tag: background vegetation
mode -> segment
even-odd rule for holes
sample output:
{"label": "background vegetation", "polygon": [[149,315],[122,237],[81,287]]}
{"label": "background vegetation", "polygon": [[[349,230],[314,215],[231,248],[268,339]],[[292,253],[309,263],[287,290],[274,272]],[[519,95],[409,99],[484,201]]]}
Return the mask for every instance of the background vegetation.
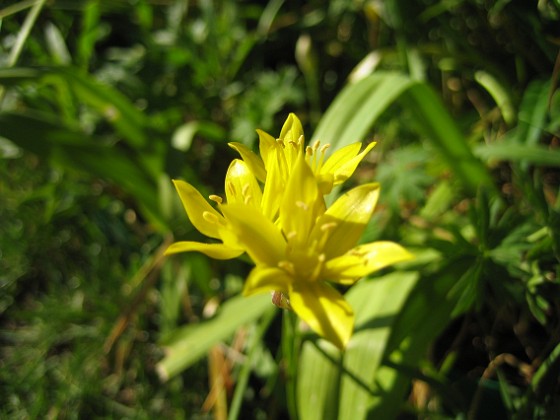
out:
{"label": "background vegetation", "polygon": [[[1,2],[0,23],[0,418],[287,418],[553,418],[560,410],[560,309],[559,270],[560,242],[559,151],[560,105],[557,89],[560,4],[556,1],[417,0],[302,2],[268,1],[34,0]],[[289,111],[303,120],[308,138],[330,142],[334,148],[354,141],[375,139],[378,144],[353,181],[379,180],[383,185],[381,203],[363,241],[381,238],[402,243],[417,255],[416,260],[362,281],[346,294],[357,312],[357,329],[349,350],[343,354],[306,331],[290,329],[289,315],[273,309],[267,296],[247,300],[238,296],[250,265],[238,260],[223,264],[195,254],[163,259],[162,252],[173,239],[200,239],[183,212],[169,180],[181,177],[209,193],[220,193],[226,168],[235,154],[226,143],[235,140],[255,148],[257,127],[276,136]]]}

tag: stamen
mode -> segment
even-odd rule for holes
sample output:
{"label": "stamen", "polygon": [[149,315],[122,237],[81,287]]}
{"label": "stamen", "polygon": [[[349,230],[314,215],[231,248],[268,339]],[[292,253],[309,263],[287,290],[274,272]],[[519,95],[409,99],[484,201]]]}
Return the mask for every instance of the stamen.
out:
{"label": "stamen", "polygon": [[202,215],[203,218],[208,222],[214,224],[219,224],[219,220],[217,216],[214,214],[207,211],[204,211]]}
{"label": "stamen", "polygon": [[285,148],[285,144],[283,140],[281,139],[276,139],[276,142],[282,146],[282,148]]}
{"label": "stamen", "polygon": [[233,197],[237,195],[236,192],[235,185],[231,182],[226,182],[226,187]]}
{"label": "stamen", "polygon": [[249,203],[252,198],[253,197],[249,194],[245,195],[244,196],[244,203],[245,205],[249,204]]}
{"label": "stamen", "polygon": [[289,240],[295,238],[297,236],[297,232],[296,231],[292,231],[287,234],[286,235],[286,239]]}
{"label": "stamen", "polygon": [[295,204],[298,207],[306,211],[309,209],[308,205],[304,202],[300,201],[296,201]]}
{"label": "stamen", "polygon": [[317,280],[322,270],[324,263],[326,259],[326,254],[322,253],[317,256],[317,264],[315,264],[313,271],[311,274],[310,280],[313,281]]}
{"label": "stamen", "polygon": [[333,229],[337,226],[337,223],[335,222],[329,222],[327,223],[323,223],[325,224],[321,225],[320,230],[324,232],[327,232]]}
{"label": "stamen", "polygon": [[313,145],[313,147],[312,147],[314,152],[316,152],[318,149],[320,145],[320,141],[318,140],[316,140]]}
{"label": "stamen", "polygon": [[321,168],[324,162],[327,149],[331,146],[327,143],[320,148],[320,156],[319,161],[317,165],[318,168]]}
{"label": "stamen", "polygon": [[244,196],[244,198],[247,194],[248,196],[248,192],[250,188],[249,184],[244,184],[242,188],[242,196]]}
{"label": "stamen", "polygon": [[218,204],[222,204],[223,200],[222,197],[221,197],[217,195],[213,195],[213,194],[209,196],[209,199],[217,203]]}
{"label": "stamen", "polygon": [[354,256],[361,257],[365,256],[366,254],[366,252],[362,251],[359,249],[353,249],[349,251],[349,254]]}
{"label": "stamen", "polygon": [[293,276],[295,275],[295,268],[292,262],[284,260],[283,260],[278,263],[278,267],[282,269],[288,273],[289,274]]}
{"label": "stamen", "polygon": [[312,157],[313,155],[313,150],[311,146],[306,146],[305,150],[307,158],[308,157]]}
{"label": "stamen", "polygon": [[318,245],[318,249],[323,249],[329,239],[331,232],[337,227],[337,223],[335,222],[328,222],[321,225],[320,229],[322,233],[324,234],[319,237],[317,247]]}
{"label": "stamen", "polygon": [[304,144],[304,136],[302,135],[300,135],[297,141],[298,146],[299,145]]}

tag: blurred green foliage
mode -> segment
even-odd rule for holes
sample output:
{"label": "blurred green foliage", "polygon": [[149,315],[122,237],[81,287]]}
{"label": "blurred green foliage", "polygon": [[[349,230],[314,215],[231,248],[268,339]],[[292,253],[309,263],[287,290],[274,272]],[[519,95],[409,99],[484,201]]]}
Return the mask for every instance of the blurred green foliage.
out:
{"label": "blurred green foliage", "polygon": [[[159,1],[3,1],[0,16],[0,418],[69,418],[92,417],[139,418],[353,418],[550,418],[560,410],[560,268],[560,179],[558,57],[560,6],[557,1],[352,1],[311,2]],[[340,147],[355,141],[373,139],[379,142],[352,182],[375,180],[382,182],[382,200],[363,241],[381,238],[403,243],[417,255],[415,261],[362,281],[346,294],[357,312],[357,328],[349,350],[342,353],[303,330],[291,316],[270,310],[266,296],[251,302],[237,296],[249,267],[243,260],[223,264],[195,254],[163,260],[161,252],[173,239],[198,240],[171,187],[171,178],[185,179],[208,193],[220,193],[226,168],[235,155],[226,142],[235,140],[255,148],[256,127],[276,134],[288,112],[295,112],[306,125],[308,137]]]}

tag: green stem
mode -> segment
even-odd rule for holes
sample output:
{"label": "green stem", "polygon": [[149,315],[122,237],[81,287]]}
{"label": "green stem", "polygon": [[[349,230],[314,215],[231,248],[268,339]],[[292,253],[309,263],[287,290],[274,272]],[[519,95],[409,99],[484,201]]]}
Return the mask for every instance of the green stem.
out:
{"label": "green stem", "polygon": [[256,350],[259,346],[261,340],[273,319],[276,314],[276,308],[271,305],[271,308],[263,316],[249,346],[249,350],[245,361],[240,371],[234,393],[228,416],[228,420],[234,420],[238,419],[243,399],[251,371]]}
{"label": "green stem", "polygon": [[296,390],[299,347],[299,337],[297,333],[297,323],[298,319],[295,313],[291,311],[285,311],[283,319],[282,351],[283,357],[283,361],[286,371],[286,401],[289,414],[291,419],[297,419],[297,397]]}

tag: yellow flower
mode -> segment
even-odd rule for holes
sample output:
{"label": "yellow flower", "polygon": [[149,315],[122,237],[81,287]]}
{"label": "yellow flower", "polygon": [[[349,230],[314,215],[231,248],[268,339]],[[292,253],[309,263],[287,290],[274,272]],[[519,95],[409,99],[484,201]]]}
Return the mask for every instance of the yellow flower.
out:
{"label": "yellow flower", "polygon": [[[264,183],[268,174],[271,170],[273,165],[277,165],[281,175],[278,180],[287,180],[296,160],[300,153],[305,152],[306,159],[317,179],[322,194],[328,194],[334,186],[341,184],[350,177],[366,154],[374,147],[376,143],[370,143],[360,154],[361,143],[357,142],[341,148],[325,160],[329,144],[321,146],[319,140],[312,146],[304,147],[304,138],[301,122],[295,114],[290,113],[281,130],[280,137],[276,140],[264,131],[258,130],[260,157],[241,143],[232,142],[228,145],[238,152],[259,180]],[[284,184],[278,187],[283,188]]]}
{"label": "yellow flower", "polygon": [[[223,241],[219,243],[206,243],[190,241],[181,241],[171,244],[165,253],[168,255],[182,252],[197,251],[216,259],[230,259],[240,256],[244,251],[228,227],[226,219],[205,200],[195,187],[184,181],[176,180],[173,181],[185,210],[192,224],[199,231],[206,236]],[[234,204],[242,203],[249,207],[260,208],[262,197],[261,189],[253,174],[243,161],[236,159],[231,163],[225,178],[225,191],[227,202]],[[211,194],[210,199],[218,203],[222,203],[222,198]]]}
{"label": "yellow flower", "polygon": [[172,244],[165,254],[192,251],[197,251],[217,259],[235,258],[246,252],[256,264],[245,283],[244,294],[249,295],[266,291],[273,292],[273,302],[278,306],[294,310],[313,330],[341,348],[345,347],[352,333],[354,321],[353,311],[333,284],[347,286],[381,268],[411,258],[410,254],[398,244],[385,241],[356,245],[373,213],[379,194],[379,184],[369,183],[347,191],[327,209],[322,196],[351,176],[359,163],[374,144],[370,144],[360,154],[361,144],[355,143],[336,152],[325,161],[326,146],[315,145],[305,148],[301,124],[295,115],[290,114],[277,140],[260,130],[260,157],[241,144],[231,144],[240,154],[243,160],[236,159],[231,164],[225,178],[226,204],[219,195],[208,197],[217,204],[217,210],[209,204],[193,186],[183,181],[174,181],[182,203],[194,227],[206,236],[218,240],[213,243],[182,241]]}
{"label": "yellow flower", "polygon": [[[243,248],[256,264],[245,283],[244,294],[249,295],[266,291],[274,291],[277,302],[279,291],[290,299],[284,306],[289,306],[316,332],[341,348],[345,347],[352,333],[354,321],[353,311],[341,294],[330,283],[348,285],[376,270],[412,257],[405,249],[393,242],[376,242],[355,246],[374,211],[379,192],[379,184],[371,183],[357,187],[345,193],[327,209],[315,175],[305,159],[304,153],[299,153],[294,162],[279,205],[278,218],[273,220],[257,207],[241,201],[220,205],[220,209],[237,244]],[[266,183],[275,182],[268,173]],[[265,207],[266,185],[261,208]]]}

